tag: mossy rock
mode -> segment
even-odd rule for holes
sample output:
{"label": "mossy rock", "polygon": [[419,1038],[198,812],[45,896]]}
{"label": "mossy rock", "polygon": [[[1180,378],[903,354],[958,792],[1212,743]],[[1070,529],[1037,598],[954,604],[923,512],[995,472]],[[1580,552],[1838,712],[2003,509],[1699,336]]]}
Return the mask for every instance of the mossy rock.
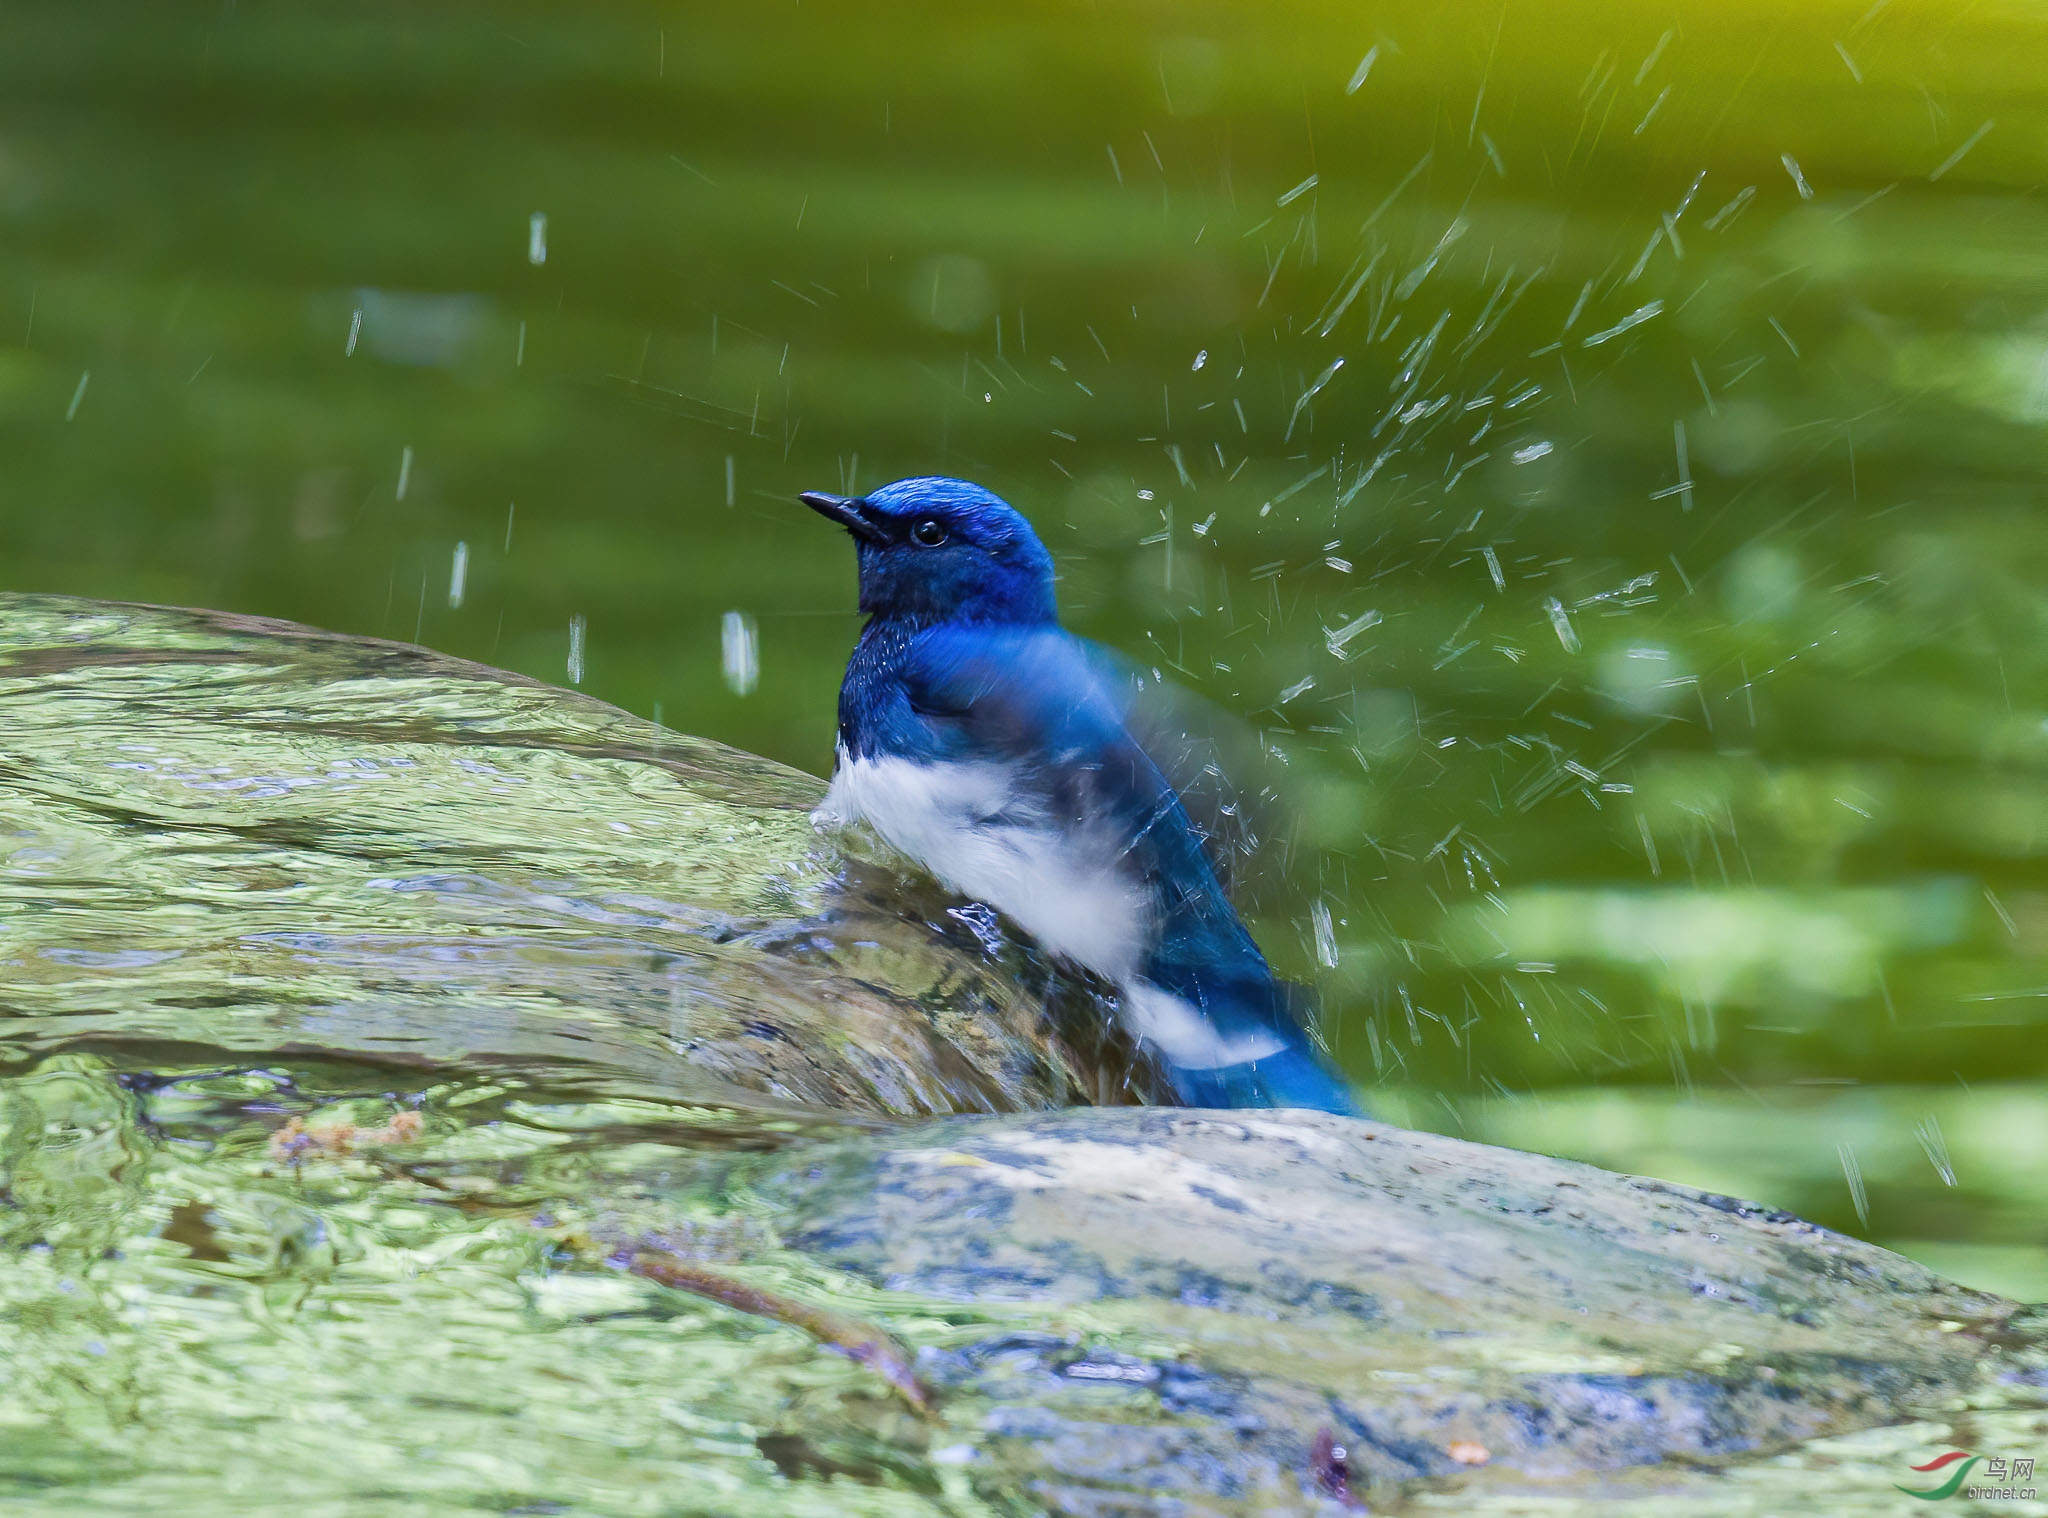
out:
{"label": "mossy rock", "polygon": [[[1953,1284],[1898,1256],[1776,1211],[1587,1166],[1327,1115],[1201,1113],[1157,1109],[938,1122],[901,1135],[779,1156],[748,1185],[751,1205],[770,1199],[787,1246],[931,1313],[996,1313],[1003,1327],[954,1340],[927,1361],[999,1489],[1021,1483],[1062,1511],[1094,1512],[1110,1499],[1165,1513],[1167,1496],[1229,1512],[1280,1511],[1339,1485],[1317,1443],[1341,1447],[1350,1490],[1375,1502],[1451,1498],[1461,1511],[1509,1511],[1529,1497],[1641,1501],[1653,1490],[1710,1494],[1740,1488],[1731,1472],[1763,1458],[1886,1424],[2037,1406],[2048,1379],[2047,1315]],[[1857,1474],[1857,1504],[1895,1478],[1924,1486],[1902,1464]],[[1940,1437],[1982,1445],[1966,1428]]]}

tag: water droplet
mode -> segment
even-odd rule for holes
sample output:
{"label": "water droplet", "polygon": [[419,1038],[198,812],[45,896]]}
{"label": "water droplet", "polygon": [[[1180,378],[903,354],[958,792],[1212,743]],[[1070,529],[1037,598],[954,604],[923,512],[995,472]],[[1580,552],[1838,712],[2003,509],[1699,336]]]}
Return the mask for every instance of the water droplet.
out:
{"label": "water droplet", "polygon": [[721,625],[721,648],[723,673],[726,684],[735,694],[746,696],[757,687],[759,667],[757,626],[753,617],[743,611],[732,610],[724,613]]}

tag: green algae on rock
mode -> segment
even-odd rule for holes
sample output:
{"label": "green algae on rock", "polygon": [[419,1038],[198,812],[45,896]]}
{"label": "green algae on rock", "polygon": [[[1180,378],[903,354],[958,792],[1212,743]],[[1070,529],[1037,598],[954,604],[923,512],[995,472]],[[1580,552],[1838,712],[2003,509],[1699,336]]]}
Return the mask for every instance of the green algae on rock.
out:
{"label": "green algae on rock", "polygon": [[[336,1515],[561,1508],[593,1514],[1338,1514],[1333,1446],[1347,1490],[1379,1512],[1670,1512],[1748,1518],[1794,1511],[1910,1512],[1892,1481],[1945,1446],[2025,1451],[2047,1436],[2048,1341],[2041,1311],[1956,1287],[1885,1251],[1741,1203],[1554,1160],[1320,1115],[1112,1109],[945,1119],[891,1133],[796,1138],[765,1154],[716,1149],[645,1102],[550,1104],[474,1077],[399,1094],[420,1121],[394,1143],[390,1094],[346,1090],[324,1071],[164,1072],[142,1081],[68,1054],[5,1082],[0,1153],[13,1206],[0,1213],[0,1350],[12,1367],[0,1488],[27,1512],[194,1511],[225,1489]],[[875,1365],[820,1347],[864,1338],[900,1349],[929,1408],[920,1415]],[[278,1145],[283,1112],[375,1130],[365,1147]],[[554,1247],[571,1236],[610,1244],[616,1269]],[[666,1289],[659,1260],[718,1289]]]}

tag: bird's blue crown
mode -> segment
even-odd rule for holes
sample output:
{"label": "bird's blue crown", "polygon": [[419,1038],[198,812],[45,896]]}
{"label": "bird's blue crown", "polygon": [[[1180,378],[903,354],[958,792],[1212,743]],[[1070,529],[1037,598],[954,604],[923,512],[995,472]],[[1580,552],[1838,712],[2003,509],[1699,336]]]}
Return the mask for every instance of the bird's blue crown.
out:
{"label": "bird's blue crown", "polygon": [[807,492],[805,502],[847,528],[855,540],[858,557],[861,610],[875,618],[929,625],[941,622],[1040,624],[1056,621],[1053,561],[1026,519],[1006,502],[978,485],[945,477],[917,477],[891,483],[856,499]]}

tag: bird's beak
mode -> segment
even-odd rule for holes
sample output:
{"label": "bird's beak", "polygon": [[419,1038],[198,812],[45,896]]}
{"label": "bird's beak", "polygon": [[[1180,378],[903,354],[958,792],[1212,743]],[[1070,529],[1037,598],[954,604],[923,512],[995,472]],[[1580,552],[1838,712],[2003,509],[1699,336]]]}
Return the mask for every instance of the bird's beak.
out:
{"label": "bird's beak", "polygon": [[867,515],[864,501],[822,492],[801,492],[798,499],[818,513],[846,528],[856,538],[876,545],[886,540],[880,526]]}

